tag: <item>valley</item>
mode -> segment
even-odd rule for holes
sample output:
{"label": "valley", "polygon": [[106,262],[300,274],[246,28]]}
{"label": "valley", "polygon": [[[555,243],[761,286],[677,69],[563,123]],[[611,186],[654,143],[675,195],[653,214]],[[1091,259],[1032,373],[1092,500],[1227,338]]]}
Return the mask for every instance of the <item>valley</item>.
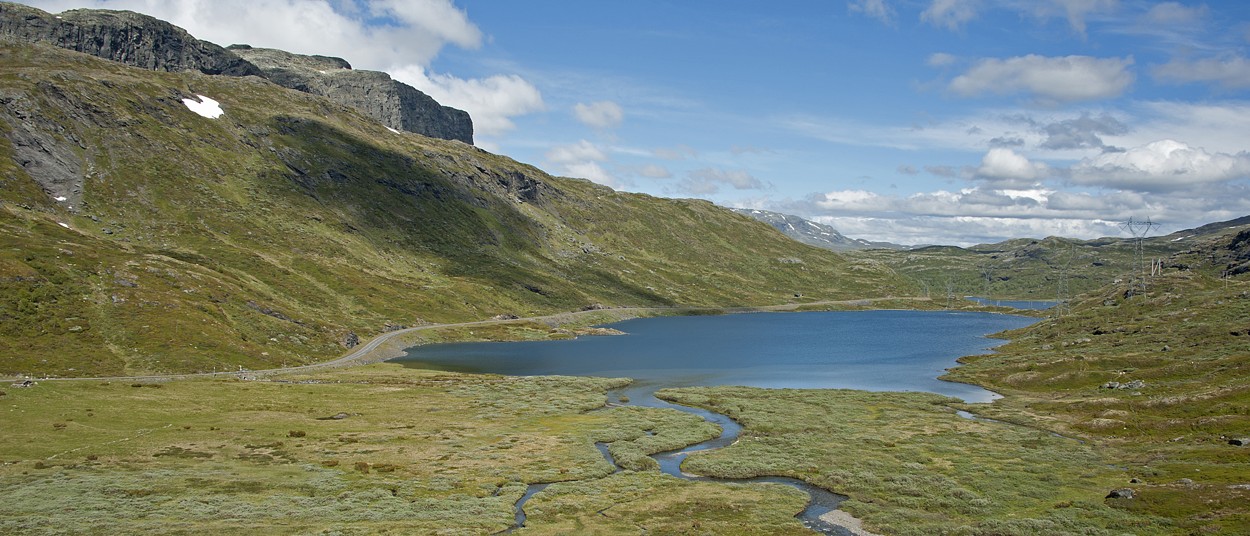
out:
{"label": "valley", "polygon": [[[799,518],[806,494],[787,485],[681,479],[661,471],[652,456],[719,437],[719,426],[665,402],[723,415],[742,427],[732,444],[687,455],[681,471],[719,479],[788,478],[846,497],[834,519],[880,535],[1247,534],[1250,522],[1250,220],[1240,218],[1144,239],[1019,238],[991,244],[911,247],[854,238],[787,214],[728,209],[704,199],[659,197],[560,176],[472,145],[479,137],[468,115],[378,71],[353,71],[345,60],[238,45],[222,48],[147,15],[86,10],[58,15],[0,1],[0,367],[0,533],[256,534],[811,534]],[[387,361],[414,347],[451,342],[552,341],[612,335],[601,326],[631,319],[769,312],[783,326],[795,315],[830,311],[869,315],[896,312],[968,317],[990,312],[1030,316],[1026,326],[993,334],[1005,344],[929,374],[995,398],[974,402],[913,388],[673,384],[654,393],[662,402],[625,399],[654,389],[638,378],[551,372],[536,376],[412,369]],[[1053,309],[1024,311],[972,302],[965,297],[1060,301]],[[809,229],[821,248],[782,235],[781,227]],[[516,503],[539,484],[547,485],[525,500],[525,526],[516,527]],[[742,325],[717,332],[738,335],[763,328]]]}

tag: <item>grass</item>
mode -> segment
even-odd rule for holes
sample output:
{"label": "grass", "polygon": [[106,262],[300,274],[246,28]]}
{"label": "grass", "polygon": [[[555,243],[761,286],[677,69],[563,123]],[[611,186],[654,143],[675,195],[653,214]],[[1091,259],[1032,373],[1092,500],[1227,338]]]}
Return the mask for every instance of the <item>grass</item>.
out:
{"label": "grass", "polygon": [[213,530],[293,533],[326,530],[360,533],[394,530],[425,532],[450,527],[453,533],[477,533],[505,529],[512,521],[512,506],[528,483],[603,477],[613,471],[592,444],[601,437],[642,437],[647,429],[689,429],[693,417],[673,412],[642,412],[630,419],[616,419],[608,412],[587,412],[604,404],[604,390],[622,384],[621,380],[574,378],[507,378],[412,371],[394,365],[374,365],[322,375],[291,377],[277,383],[209,380],[160,383],[44,382],[30,389],[11,389],[3,396],[5,433],[0,439],[0,531],[174,533]]}
{"label": "grass", "polygon": [[949,406],[958,400],[924,393],[872,393],[838,390],[773,390],[737,387],[668,389],[658,393],[664,399],[725,413],[745,425],[741,441],[718,451],[691,456],[682,468],[703,475],[736,478],[770,475],[791,476],[851,497],[841,508],[863,519],[867,528],[887,534],[1123,534],[1168,534],[1171,530],[1166,521],[1146,514],[1122,512],[1103,503],[1103,496],[1126,477],[1090,446],[1040,430],[958,417]]}
{"label": "grass", "polygon": [[[1073,308],[1072,314],[1007,334],[1013,340],[994,355],[971,357],[951,375],[957,380],[974,382],[1008,395],[983,413],[991,417],[1035,424],[1093,443],[1137,482],[1139,499],[1118,506],[1166,517],[1178,526],[1206,533],[1238,534],[1250,530],[1250,513],[1243,507],[1250,491],[1240,487],[1250,483],[1250,451],[1229,445],[1228,438],[1250,435],[1250,391],[1245,384],[1250,372],[1250,343],[1242,333],[1250,316],[1250,284],[1243,280],[1218,280],[1195,272],[1175,271],[1154,280],[1147,294],[1124,298],[1125,288],[1110,288]],[[1107,382],[1128,383],[1139,379],[1144,385],[1130,389],[1107,389]]]}
{"label": "grass", "polygon": [[[918,288],[875,261],[854,260],[793,242],[766,225],[703,201],[663,199],[613,191],[586,181],[552,177],[535,168],[455,142],[395,134],[348,108],[256,80],[146,71],[45,46],[0,44],[0,85],[38,124],[21,120],[7,108],[0,115],[0,132],[28,128],[82,156],[82,201],[72,209],[54,201],[14,158],[12,143],[0,148],[0,327],[0,374],[91,376],[268,368],[329,360],[343,353],[342,341],[352,332],[365,339],[392,326],[482,320],[502,314],[530,317],[592,306],[707,306],[774,305],[791,301],[915,295]],[[222,102],[225,118],[211,121],[188,112],[177,97],[204,94]]]}

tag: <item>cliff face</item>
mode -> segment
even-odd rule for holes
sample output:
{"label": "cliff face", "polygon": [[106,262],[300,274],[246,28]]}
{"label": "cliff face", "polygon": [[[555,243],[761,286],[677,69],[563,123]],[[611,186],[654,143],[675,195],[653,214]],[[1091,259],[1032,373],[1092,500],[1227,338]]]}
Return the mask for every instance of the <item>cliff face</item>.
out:
{"label": "cliff face", "polygon": [[391,128],[443,139],[457,140],[470,144],[474,142],[472,120],[467,112],[441,105],[432,98],[411,86],[394,80],[384,72],[355,70],[344,60],[332,57],[299,55],[272,49],[254,48],[244,45],[232,45],[229,50],[261,68],[267,78],[282,86],[304,92],[327,97],[337,102],[356,108]]}
{"label": "cliff face", "polygon": [[0,2],[0,38],[19,42],[47,44],[150,70],[171,72],[196,71],[212,75],[265,77],[282,86],[311,94],[323,96],[341,104],[353,107],[391,128],[437,138],[473,143],[472,120],[467,112],[443,106],[427,95],[380,72],[355,70],[343,59],[321,56],[304,56],[271,49],[255,49],[239,44],[228,49],[192,36],[183,29],[161,20],[134,12],[84,9],[68,11],[55,15],[24,5]]}
{"label": "cliff face", "polygon": [[0,37],[25,42],[48,44],[151,70],[174,72],[193,70],[204,73],[234,76],[262,75],[260,69],[245,60],[215,44],[197,39],[183,29],[161,20],[129,11],[73,10],[55,15],[30,7],[9,3],[0,3]]}

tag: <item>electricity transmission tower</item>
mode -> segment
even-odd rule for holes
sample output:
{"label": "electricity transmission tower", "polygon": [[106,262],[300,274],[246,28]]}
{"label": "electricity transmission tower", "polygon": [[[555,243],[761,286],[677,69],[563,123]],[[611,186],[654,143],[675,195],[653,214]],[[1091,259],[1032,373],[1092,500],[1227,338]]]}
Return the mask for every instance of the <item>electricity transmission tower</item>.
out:
{"label": "electricity transmission tower", "polygon": [[1068,279],[1068,275],[1073,261],[1076,256],[1076,251],[1075,244],[1070,244],[1066,259],[1060,267],[1056,291],[1056,313],[1059,317],[1071,312],[1070,306],[1071,296]]}
{"label": "electricity transmission tower", "polygon": [[1146,281],[1144,251],[1144,239],[1151,230],[1159,227],[1158,223],[1152,221],[1148,218],[1144,220],[1134,220],[1131,216],[1127,221],[1119,223],[1120,228],[1128,232],[1133,236],[1135,243],[1134,261],[1136,265],[1137,274],[1130,286],[1130,290],[1135,288],[1144,293],[1146,289]]}

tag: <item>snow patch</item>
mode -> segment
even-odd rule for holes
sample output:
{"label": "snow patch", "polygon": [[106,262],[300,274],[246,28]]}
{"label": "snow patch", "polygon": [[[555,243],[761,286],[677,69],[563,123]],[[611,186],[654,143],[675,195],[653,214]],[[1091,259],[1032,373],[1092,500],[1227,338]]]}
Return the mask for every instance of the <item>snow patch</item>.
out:
{"label": "snow patch", "polygon": [[63,202],[67,201],[67,198],[64,196],[59,196],[54,199],[59,202]]}
{"label": "snow patch", "polygon": [[59,225],[67,229],[71,228],[70,227],[67,223],[61,222],[57,222],[58,224]]}
{"label": "snow patch", "polygon": [[401,134],[400,131],[397,130],[390,127],[386,127],[387,129],[393,133],[397,134]]}
{"label": "snow patch", "polygon": [[1191,238],[1195,235],[1187,235],[1189,236],[1184,236],[1173,239],[1172,242],[1176,242],[1184,240],[1190,238]]}
{"label": "snow patch", "polygon": [[201,116],[208,118],[217,118],[224,114],[219,102],[210,98],[201,95],[197,95],[198,101],[192,99],[186,98],[182,100],[185,106],[191,111]]}

